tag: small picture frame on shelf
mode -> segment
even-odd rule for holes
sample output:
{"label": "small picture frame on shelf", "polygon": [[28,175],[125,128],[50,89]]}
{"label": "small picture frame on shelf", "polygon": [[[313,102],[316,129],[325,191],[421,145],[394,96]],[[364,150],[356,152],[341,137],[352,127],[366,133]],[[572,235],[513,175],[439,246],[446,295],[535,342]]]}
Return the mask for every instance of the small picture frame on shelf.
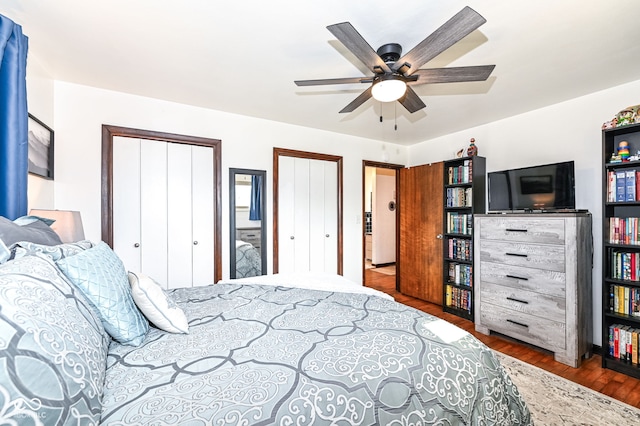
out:
{"label": "small picture frame on shelf", "polygon": [[46,179],[53,180],[54,176],[54,130],[29,113],[28,116],[28,172],[32,174],[40,176]]}

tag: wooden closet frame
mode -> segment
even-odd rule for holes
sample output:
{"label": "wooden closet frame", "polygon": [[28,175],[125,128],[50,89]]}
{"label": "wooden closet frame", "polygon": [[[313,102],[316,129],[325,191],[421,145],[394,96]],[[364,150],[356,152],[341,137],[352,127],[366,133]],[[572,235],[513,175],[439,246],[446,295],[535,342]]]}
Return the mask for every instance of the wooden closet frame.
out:
{"label": "wooden closet frame", "polygon": [[189,145],[209,147],[213,148],[214,184],[214,256],[214,282],[218,282],[222,277],[222,257],[221,252],[222,242],[221,183],[221,140],[215,139],[145,130],[107,125],[102,125],[102,159],[101,182],[101,237],[103,241],[113,248],[113,138],[118,136],[123,137],[169,142]]}
{"label": "wooden closet frame", "polygon": [[343,157],[339,156],[302,151],[274,147],[273,150],[273,273],[278,273],[279,269],[278,213],[278,196],[279,198],[278,184],[279,156],[285,156],[336,162],[337,164],[337,182],[338,186],[337,191],[338,196],[337,205],[337,229],[338,234],[337,241],[338,246],[337,249],[337,274],[343,275]]}

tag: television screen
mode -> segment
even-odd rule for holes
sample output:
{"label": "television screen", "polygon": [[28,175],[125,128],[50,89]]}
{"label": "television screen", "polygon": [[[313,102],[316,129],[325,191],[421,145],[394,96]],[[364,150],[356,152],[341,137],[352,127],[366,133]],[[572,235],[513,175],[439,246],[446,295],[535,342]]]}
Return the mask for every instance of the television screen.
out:
{"label": "television screen", "polygon": [[575,210],[574,165],[573,160],[565,162],[492,172],[488,172],[488,203],[490,212],[531,211]]}

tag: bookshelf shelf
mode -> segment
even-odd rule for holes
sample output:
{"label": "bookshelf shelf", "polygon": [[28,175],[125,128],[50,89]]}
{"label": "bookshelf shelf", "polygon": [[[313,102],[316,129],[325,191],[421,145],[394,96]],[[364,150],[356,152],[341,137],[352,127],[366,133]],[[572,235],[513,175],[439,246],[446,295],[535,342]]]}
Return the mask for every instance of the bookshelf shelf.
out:
{"label": "bookshelf shelf", "polygon": [[637,354],[640,343],[640,317],[633,314],[634,310],[640,316],[640,160],[611,163],[611,156],[616,153],[620,142],[627,141],[631,155],[635,155],[640,149],[640,125],[636,124],[602,131],[603,149],[602,155],[603,171],[603,201],[602,298],[602,343],[603,351],[602,366],[640,379],[640,371]]}
{"label": "bookshelf shelf", "polygon": [[443,311],[474,321],[473,268],[473,218],[475,214],[485,213],[486,183],[486,158],[478,156],[453,159],[444,162],[444,223],[443,244],[444,255],[443,268]]}

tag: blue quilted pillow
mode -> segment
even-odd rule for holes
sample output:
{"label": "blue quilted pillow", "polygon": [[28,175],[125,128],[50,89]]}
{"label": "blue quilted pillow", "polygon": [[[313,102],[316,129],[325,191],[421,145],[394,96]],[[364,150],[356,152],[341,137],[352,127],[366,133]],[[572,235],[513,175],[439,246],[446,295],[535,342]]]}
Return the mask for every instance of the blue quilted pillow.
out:
{"label": "blue quilted pillow", "polygon": [[34,255],[8,261],[0,266],[0,423],[22,425],[41,424],[72,425],[99,424],[102,410],[102,399],[108,346],[110,340],[94,310],[79,290],[67,280],[51,259]]}
{"label": "blue quilted pillow", "polygon": [[137,308],[131,294],[128,278],[123,263],[105,242],[98,242],[95,246],[77,254],[60,259],[56,262],[58,266],[65,274],[84,294],[95,307],[100,317],[105,330],[117,341],[125,345],[139,346],[143,341],[149,329],[148,322]]}

